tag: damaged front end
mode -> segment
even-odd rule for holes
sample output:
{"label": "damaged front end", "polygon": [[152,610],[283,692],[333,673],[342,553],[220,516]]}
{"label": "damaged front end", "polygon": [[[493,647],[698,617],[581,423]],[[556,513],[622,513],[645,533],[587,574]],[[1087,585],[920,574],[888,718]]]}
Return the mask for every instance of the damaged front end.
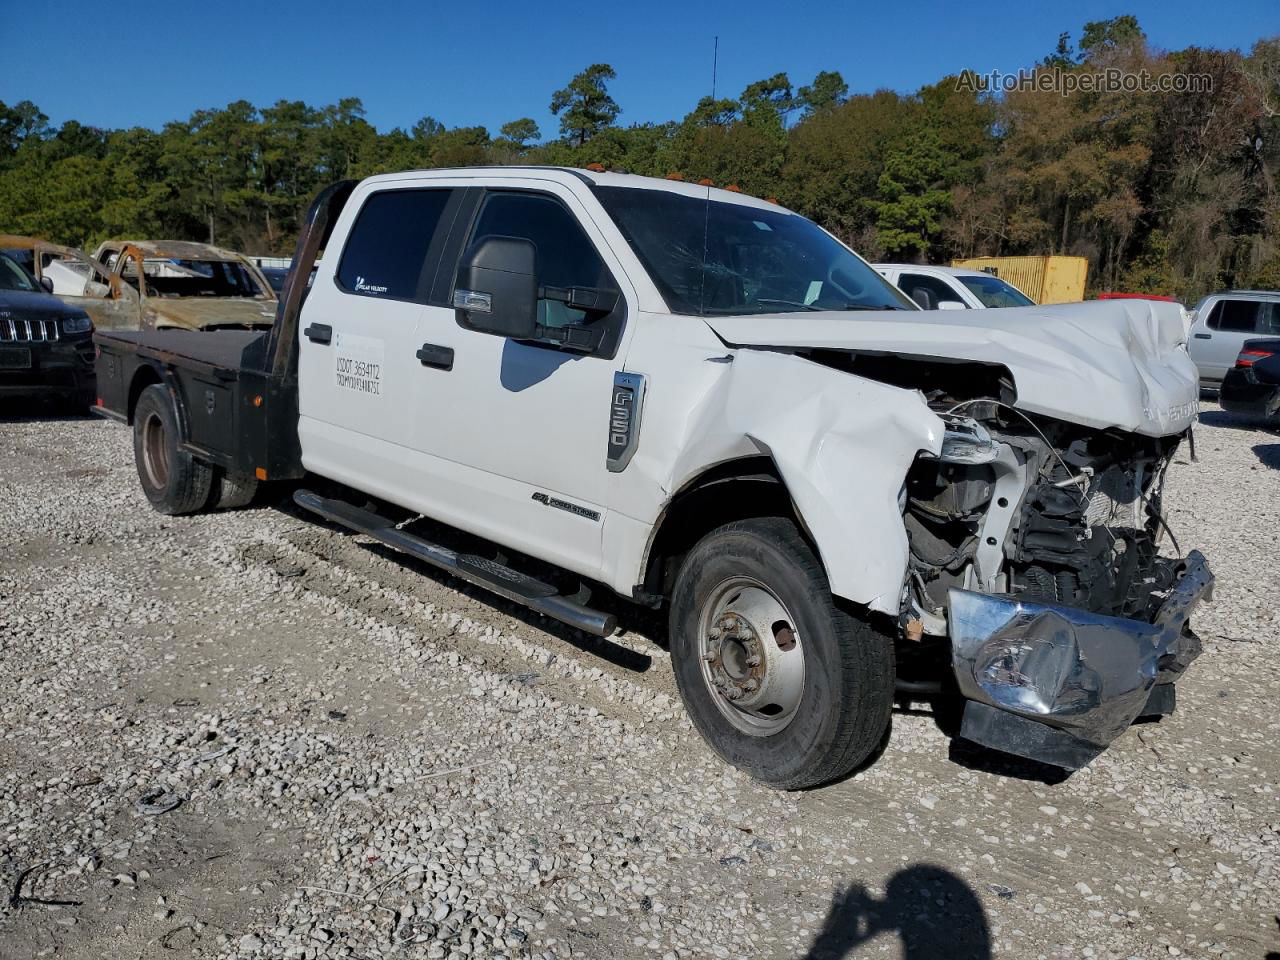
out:
{"label": "damaged front end", "polygon": [[1085,765],[1139,717],[1171,712],[1174,682],[1201,649],[1188,624],[1192,609],[1211,594],[1213,577],[1203,556],[1194,551],[1184,558],[1161,557],[1158,543],[1168,531],[1161,514],[1162,482],[1182,435],[1148,436],[1115,429],[1095,429],[1025,412],[1005,402],[981,399],[950,406],[942,415],[948,426],[940,455],[919,457],[904,487],[904,523],[911,543],[905,619],[920,633],[949,638],[953,671],[966,704],[961,736],[985,746],[1070,769]]}

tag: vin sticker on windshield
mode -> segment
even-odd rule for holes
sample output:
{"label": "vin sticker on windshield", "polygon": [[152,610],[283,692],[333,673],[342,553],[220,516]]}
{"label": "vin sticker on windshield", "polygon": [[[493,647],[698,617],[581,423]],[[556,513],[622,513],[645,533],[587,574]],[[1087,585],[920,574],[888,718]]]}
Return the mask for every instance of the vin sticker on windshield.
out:
{"label": "vin sticker on windshield", "polygon": [[335,332],[333,339],[336,383],[339,388],[370,396],[382,396],[382,374],[384,359],[384,342],[378,339],[339,332]]}

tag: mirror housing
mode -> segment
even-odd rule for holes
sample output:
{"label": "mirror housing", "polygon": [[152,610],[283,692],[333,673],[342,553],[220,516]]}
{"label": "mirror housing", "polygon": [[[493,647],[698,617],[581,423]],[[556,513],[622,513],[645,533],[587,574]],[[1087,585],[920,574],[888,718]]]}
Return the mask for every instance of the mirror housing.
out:
{"label": "mirror housing", "polygon": [[964,310],[969,308],[965,304],[959,301],[949,300],[941,301],[937,304],[937,310]]}
{"label": "mirror housing", "polygon": [[537,309],[538,287],[535,269],[536,247],[528,239],[500,236],[487,236],[473,244],[463,255],[458,271],[453,302],[463,326],[479,332],[515,339],[532,339],[538,335]]}
{"label": "mirror housing", "polygon": [[51,277],[41,275],[39,280],[39,284],[46,293],[53,294],[54,292],[54,283]]}

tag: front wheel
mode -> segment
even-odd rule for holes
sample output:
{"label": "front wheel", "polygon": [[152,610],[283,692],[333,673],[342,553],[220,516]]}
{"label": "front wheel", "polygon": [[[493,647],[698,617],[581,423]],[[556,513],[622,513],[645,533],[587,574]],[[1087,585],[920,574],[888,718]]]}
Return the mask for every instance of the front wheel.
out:
{"label": "front wheel", "polygon": [[892,638],[836,606],[822,566],[793,523],[780,517],[733,522],[708,533],[690,552],[681,566],[671,603],[670,628],[673,665],[684,705],[699,733],[723,759],[757,779],[777,788],[798,789],[826,783],[850,773],[878,747],[887,727],[893,698],[894,666]]}

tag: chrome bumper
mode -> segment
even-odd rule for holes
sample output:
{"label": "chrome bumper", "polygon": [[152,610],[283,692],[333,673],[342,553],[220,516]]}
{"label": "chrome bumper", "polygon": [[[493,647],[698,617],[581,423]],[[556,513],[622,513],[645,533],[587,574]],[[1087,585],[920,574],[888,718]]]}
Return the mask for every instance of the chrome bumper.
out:
{"label": "chrome bumper", "polygon": [[1154,685],[1172,682],[1200,652],[1200,643],[1187,625],[1193,608],[1211,596],[1214,578],[1203,555],[1194,550],[1185,560],[1182,574],[1150,623],[1097,615],[1064,606],[1035,604],[958,589],[949,590],[948,607],[953,667],[961,693],[968,700],[962,736],[996,749],[1074,769],[1088,762],[1144,713]]}

